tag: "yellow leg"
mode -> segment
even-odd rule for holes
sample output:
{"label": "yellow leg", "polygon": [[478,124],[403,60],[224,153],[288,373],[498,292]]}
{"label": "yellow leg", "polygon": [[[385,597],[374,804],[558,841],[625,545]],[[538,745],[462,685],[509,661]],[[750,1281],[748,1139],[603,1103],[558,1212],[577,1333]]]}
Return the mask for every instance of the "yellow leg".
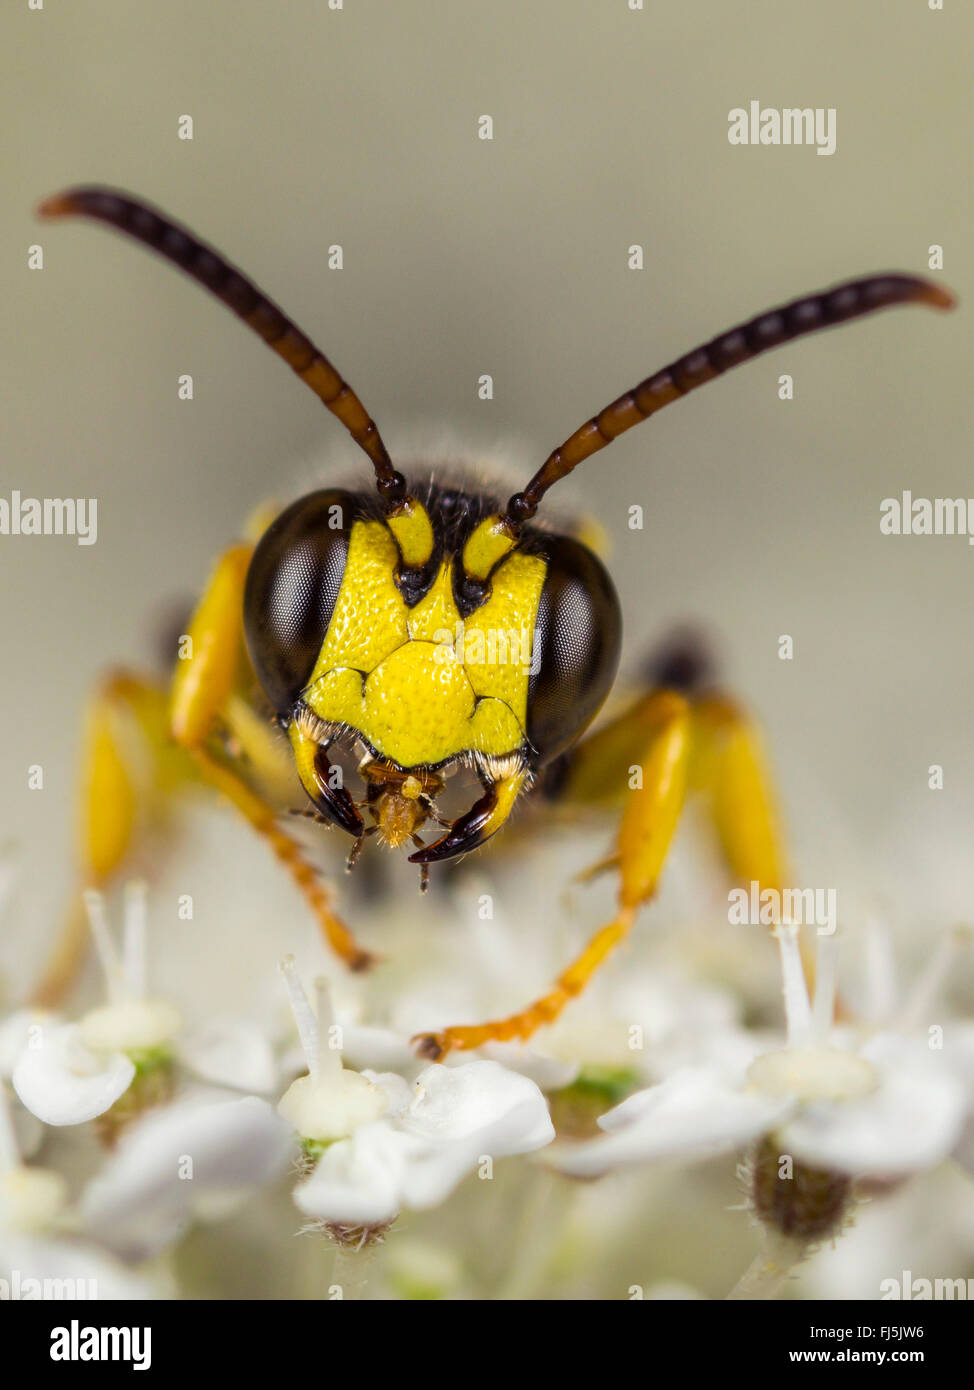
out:
{"label": "yellow leg", "polygon": [[691,748],[691,714],[685,699],[671,692],[659,692],[642,714],[646,739],[644,757],[632,774],[616,846],[621,877],[619,914],[600,929],[558,979],[551,991],[511,1016],[477,1025],[453,1026],[434,1034],[421,1034],[413,1041],[420,1055],[436,1060],[453,1050],[468,1050],[490,1041],[527,1040],[538,1028],[555,1020],[571,1000],[580,994],[598,967],[630,931],[640,906],[653,895],[684,803]]}
{"label": "yellow leg", "polygon": [[455,1025],[436,1033],[417,1035],[412,1041],[418,1056],[439,1061],[451,1051],[473,1049],[492,1041],[528,1040],[539,1028],[555,1021],[569,1002],[581,992],[599,966],[617,944],[629,933],[634,917],[633,909],[623,911],[591,939],[583,951],[558,978],[552,990],[515,1014],[478,1025]]}
{"label": "yellow leg", "polygon": [[242,655],[242,622],[244,588],[252,547],[242,543],[226,551],[218,561],[189,625],[187,651],[176,664],[170,695],[170,722],[172,738],[183,748],[197,747],[212,733],[233,691]]}
{"label": "yellow leg", "polygon": [[248,780],[258,787],[268,799],[276,805],[289,807],[301,804],[304,798],[289,744],[280,731],[269,722],[265,714],[257,709],[242,694],[232,694],[224,708],[223,717],[227,733],[226,748],[231,760],[242,763]]}
{"label": "yellow leg", "polygon": [[[170,729],[173,740],[191,755],[202,780],[226,796],[267,843],[295,881],[315,915],[330,946],[355,971],[372,965],[376,957],[358,945],[349,929],[334,912],[314,866],[308,862],[299,843],[279,826],[275,809],[222,758],[215,756],[208,746],[209,737],[219,728],[230,729],[238,740],[248,739],[248,725],[233,695],[243,651],[242,636],[243,591],[252,547],[240,544],[227,551],[219,560],[189,627],[189,657],[178,663],[170,696]],[[261,756],[266,758],[267,748],[261,745]]]}
{"label": "yellow leg", "polygon": [[[168,741],[166,695],[162,687],[139,675],[120,670],[109,675],[93,695],[83,724],[79,810],[79,860],[81,888],[102,887],[115,874],[134,844],[146,807],[166,786],[191,772],[184,755]],[[80,891],[73,896],[66,921],[29,999],[37,1007],[56,1008],[63,1002],[83,966],[88,946],[88,928]]]}
{"label": "yellow leg", "polygon": [[[768,763],[759,730],[752,719],[725,695],[715,695],[699,700],[695,706],[695,779],[707,801],[725,863],[735,881],[746,886],[755,881],[761,890],[771,889],[780,894],[791,881],[779,810]],[[814,991],[815,952],[803,935],[799,942],[809,991]],[[840,1013],[843,1007],[839,1001],[836,1007]]]}
{"label": "yellow leg", "polygon": [[[177,662],[170,690],[126,671],[112,674],[96,692],[86,716],[82,738],[79,860],[82,887],[103,887],[123,868],[137,842],[147,806],[184,784],[203,781],[225,794],[265,839],[301,889],[328,942],[353,969],[364,969],[374,958],[359,946],[334,911],[312,865],[306,860],[299,843],[279,827],[271,802],[250,786],[216,747],[215,734],[244,755],[248,774],[275,797],[289,795],[295,784],[290,758],[243,697],[241,675],[249,679],[242,634],[243,590],[252,547],[238,544],[222,555],[191,621],[187,657]],[[88,932],[79,892],[74,899],[65,924],[30,998],[35,1005],[53,1008],[61,1004],[78,976],[87,952]]]}
{"label": "yellow leg", "polygon": [[[780,891],[788,881],[787,857],[772,781],[760,734],[753,720],[738,705],[724,695],[711,694],[691,699],[693,753],[689,770],[690,790],[704,797],[726,865],[734,880]],[[624,795],[630,774],[667,694],[659,691],[643,696],[585,740],[575,752],[557,793],[560,802],[590,806],[612,805]],[[589,871],[594,873],[613,863],[617,856],[611,856]]]}
{"label": "yellow leg", "polygon": [[789,878],[780,818],[760,734],[753,721],[730,700],[722,696],[710,696],[698,701],[694,707],[695,739],[695,779],[709,801],[712,817],[727,866],[735,879],[745,884],[755,881],[764,889],[782,890]]}
{"label": "yellow leg", "polygon": [[194,748],[192,753],[202,780],[227,797],[255,830],[265,839],[280,862],[286,867],[314,913],[330,946],[354,972],[364,970],[375,964],[378,958],[360,946],[348,928],[332,909],[329,897],[314,866],[305,858],[300,844],[283,830],[278,823],[275,810],[228,766],[202,748]]}
{"label": "yellow leg", "polygon": [[[712,695],[698,701],[694,707],[695,739],[694,780],[708,801],[711,815],[725,861],[734,879],[741,884],[758,883],[760,890],[770,889],[780,894],[791,882],[779,811],[761,735],[753,720],[725,695]],[[810,994],[815,990],[815,948],[803,934],[800,938],[801,957]],[[836,1017],[846,1017],[846,1009],[842,999],[836,999]]]}

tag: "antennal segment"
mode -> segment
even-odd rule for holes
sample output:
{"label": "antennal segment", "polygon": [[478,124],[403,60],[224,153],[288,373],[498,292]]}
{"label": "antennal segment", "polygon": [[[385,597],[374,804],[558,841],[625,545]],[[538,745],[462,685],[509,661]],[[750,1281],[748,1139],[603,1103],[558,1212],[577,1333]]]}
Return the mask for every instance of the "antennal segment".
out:
{"label": "antennal segment", "polygon": [[505,516],[513,529],[533,517],[546,491],[586,458],[662,408],[736,366],[786,342],[893,305],[917,303],[940,309],[953,308],[955,298],[944,288],[921,278],[898,274],[886,274],[849,281],[824,292],[797,299],[734,328],[680,358],[624,394],[576,430],[558,449],[554,450],[523,491],[510,497]]}
{"label": "antennal segment", "polygon": [[241,318],[305,383],[344,426],[372,462],[378,491],[390,507],[400,503],[407,493],[405,479],[394,468],[376,426],[356,394],[327,359],[282,310],[234,266],[184,228],[150,206],[123,193],[95,185],[73,188],[48,198],[38,207],[39,216],[53,220],[69,216],[82,216],[106,223],[144,244],[192,278]]}

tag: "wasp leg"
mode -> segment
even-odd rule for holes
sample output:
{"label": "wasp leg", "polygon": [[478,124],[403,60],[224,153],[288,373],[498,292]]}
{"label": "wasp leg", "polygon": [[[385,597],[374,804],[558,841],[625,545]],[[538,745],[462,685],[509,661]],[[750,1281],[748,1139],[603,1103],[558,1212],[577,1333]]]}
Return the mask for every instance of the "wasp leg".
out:
{"label": "wasp leg", "polygon": [[[243,543],[226,551],[218,562],[188,629],[190,658],[177,664],[170,697],[170,732],[176,743],[191,755],[202,780],[226,796],[264,839],[290,873],[314,913],[330,946],[354,970],[366,969],[376,959],[361,947],[336,913],[313,865],[307,860],[300,844],[281,828],[275,808],[246,782],[227,760],[211,752],[210,737],[226,724],[243,651],[242,627],[243,593],[252,547]],[[233,730],[238,739],[247,735],[239,713]]]}
{"label": "wasp leg", "polygon": [[692,713],[686,700],[676,692],[662,691],[651,697],[640,713],[642,736],[641,775],[627,791],[616,847],[620,876],[619,910],[615,918],[596,933],[578,957],[561,974],[550,991],[514,1015],[478,1025],[454,1026],[434,1034],[421,1035],[413,1041],[421,1055],[437,1060],[451,1051],[475,1048],[491,1041],[526,1040],[541,1026],[552,1023],[572,999],[579,995],[603,960],[628,935],[639,909],[654,893],[684,803],[692,749]]}
{"label": "wasp leg", "polygon": [[[710,694],[695,701],[695,784],[706,800],[724,860],[735,882],[744,885],[757,884],[760,891],[770,889],[780,898],[790,881],[790,869],[775,791],[761,735],[753,719],[735,701],[723,694]],[[810,994],[815,990],[815,950],[806,935],[800,935],[800,951]],[[835,1005],[837,1017],[846,1017],[846,1006],[840,996]]]}
{"label": "wasp leg", "polygon": [[[756,882],[760,891],[770,889],[780,895],[790,881],[790,867],[777,798],[761,734],[753,718],[734,700],[722,692],[690,695],[692,719],[692,757],[689,770],[690,791],[702,797],[715,831],[722,857],[734,883],[746,886]],[[659,695],[642,695],[618,717],[587,738],[558,772],[557,793],[559,800],[592,805],[615,803],[638,760],[639,741]],[[810,990],[814,987],[814,952],[803,936],[800,949]],[[614,863],[611,855],[582,876],[593,876]]]}
{"label": "wasp leg", "polygon": [[[709,693],[690,697],[692,755],[689,770],[689,790],[702,796],[717,834],[723,859],[734,881],[781,891],[787,880],[787,857],[775,793],[761,736],[754,720],[726,695]],[[547,792],[560,803],[608,808],[623,802],[629,781],[640,766],[640,748],[667,692],[659,691],[640,697],[619,715],[583,741],[553,774]],[[611,854],[583,873],[585,879],[613,866],[618,856]]]}
{"label": "wasp leg", "polygon": [[788,874],[780,815],[761,736],[753,720],[732,700],[722,695],[709,695],[694,702],[695,744],[695,783],[705,797],[727,867],[735,880],[744,883],[757,882],[762,889],[783,890]]}
{"label": "wasp leg", "polygon": [[286,867],[315,914],[329,945],[353,971],[365,970],[376,963],[377,957],[360,946],[346,925],[332,909],[329,895],[322,884],[317,869],[305,858],[301,845],[280,827],[275,810],[241,778],[231,766],[222,762],[203,747],[190,749],[203,781],[228,798],[257,832],[265,839],[280,862]]}
{"label": "wasp leg", "polygon": [[[251,547],[240,544],[221,557],[189,627],[188,659],[178,661],[170,691],[160,683],[125,671],[112,674],[98,688],[88,709],[82,736],[80,869],[81,887],[104,887],[129,860],[140,841],[148,807],[163,805],[168,794],[202,780],[226,794],[265,839],[296,880],[331,945],[352,968],[361,969],[372,961],[330,907],[328,897],[299,845],[278,826],[273,804],[286,804],[295,793],[296,781],[290,754],[244,697],[241,685],[252,682],[242,637],[242,593]],[[66,997],[85,961],[89,932],[80,893],[73,897],[69,915],[30,998],[35,1005],[54,1008]],[[242,759],[248,775],[268,792],[265,798],[231,767],[234,759]]]}
{"label": "wasp leg", "polygon": [[[87,709],[82,730],[79,800],[79,874],[82,889],[103,887],[109,882],[137,842],[147,810],[166,791],[194,773],[188,759],[168,738],[167,694],[162,685],[130,672],[118,671],[108,675],[94,693]],[[36,1007],[55,1008],[66,998],[85,961],[89,935],[80,892],[73,895],[68,917],[29,999]]]}
{"label": "wasp leg", "polygon": [[176,664],[171,685],[169,713],[171,735],[177,744],[187,749],[200,746],[208,739],[223,719],[225,708],[234,691],[242,653],[242,612],[245,581],[252,550],[248,543],[229,548],[218,560],[204,592],[190,621],[181,658]]}

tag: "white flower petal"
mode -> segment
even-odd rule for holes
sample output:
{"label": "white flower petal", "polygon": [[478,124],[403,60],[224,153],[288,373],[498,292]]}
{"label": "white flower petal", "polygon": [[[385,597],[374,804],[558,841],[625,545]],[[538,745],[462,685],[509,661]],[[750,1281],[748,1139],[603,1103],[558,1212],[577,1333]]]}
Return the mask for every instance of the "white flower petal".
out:
{"label": "white flower petal", "polygon": [[708,1031],[695,1031],[691,1025],[684,1033],[673,1032],[652,1049],[652,1066],[654,1074],[662,1079],[681,1070],[709,1067],[730,1084],[745,1085],[748,1068],[759,1054],[771,1045],[771,1039],[754,1031],[747,1031],[735,1025],[722,1030],[716,1027]]}
{"label": "white flower petal", "polygon": [[942,1055],[956,1077],[965,1089],[970,1106],[974,1106],[974,1023],[960,1023],[954,1022],[947,1025],[944,1031]]}
{"label": "white flower petal", "polygon": [[159,1250],[192,1219],[197,1207],[212,1195],[246,1191],[273,1178],[286,1169],[293,1146],[293,1132],[268,1103],[256,1096],[215,1101],[192,1098],[147,1114],[127,1131],[114,1155],[82,1195],[80,1210],[85,1229],[112,1249],[129,1257],[144,1257]]}
{"label": "white flower petal", "polygon": [[580,1062],[571,1062],[541,1053],[521,1043],[495,1042],[487,1045],[481,1050],[487,1059],[496,1061],[509,1070],[528,1077],[544,1092],[556,1091],[573,1084],[582,1069]]}
{"label": "white flower petal", "polygon": [[122,1053],[95,1054],[82,1044],[78,1026],[70,1024],[46,1028],[33,1040],[40,1045],[30,1045],[23,1050],[14,1067],[11,1083],[25,1107],[45,1123],[54,1126],[81,1124],[107,1111],[132,1083],[136,1069],[131,1060]]}
{"label": "white flower petal", "polygon": [[508,1070],[496,1062],[483,1060],[452,1067],[434,1065],[425,1069],[416,1080],[414,1098],[402,1122],[410,1132],[439,1143],[461,1141],[475,1144],[480,1151],[496,1156],[533,1151],[551,1142],[554,1132],[546,1101],[536,1084],[527,1077]]}
{"label": "white flower petal", "polygon": [[388,1099],[388,1105],[386,1113],[388,1118],[398,1118],[404,1114],[413,1099],[414,1089],[402,1076],[394,1072],[385,1072],[377,1073],[367,1069],[362,1074],[385,1093]]}
{"label": "white flower petal", "polygon": [[660,1105],[660,1093],[663,1087],[668,1085],[672,1087],[683,1085],[683,1078],[688,1075],[685,1069],[680,1069],[669,1081],[636,1091],[598,1118],[599,1127],[607,1132],[627,1128]]}
{"label": "white flower petal", "polygon": [[278,1082],[278,1071],[272,1047],[263,1031],[247,1021],[231,1019],[216,1019],[193,1031],[178,1050],[185,1065],[202,1079],[251,1093],[264,1094],[274,1090]]}
{"label": "white flower petal", "polygon": [[545,1158],[560,1170],[574,1176],[596,1176],[616,1168],[647,1161],[657,1161],[681,1156],[702,1158],[748,1142],[788,1115],[793,1103],[729,1086],[706,1070],[689,1070],[676,1073],[659,1085],[630,1097],[600,1120],[606,1136],[574,1144],[558,1144]]}
{"label": "white flower petal", "polygon": [[401,1205],[413,1210],[427,1210],[440,1205],[469,1173],[473,1172],[481,1161],[493,1158],[468,1140],[435,1146],[428,1146],[411,1155],[403,1171],[401,1181]]}
{"label": "white flower petal", "polygon": [[[330,1145],[310,1178],[296,1189],[294,1196],[299,1209],[316,1219],[345,1224],[378,1224],[392,1219],[401,1208],[425,1209],[439,1204],[482,1159],[532,1151],[551,1141],[554,1132],[544,1099],[534,1082],[491,1061],[477,1061],[454,1067],[436,1065],[426,1068],[417,1079],[409,1104],[398,1116],[360,1127],[347,1140]],[[390,1085],[389,1096],[401,1099],[401,1085]],[[390,1077],[375,1077],[376,1084],[390,1084]]]}
{"label": "white flower petal", "polygon": [[551,1142],[555,1135],[545,1099],[533,1081],[492,1061],[477,1061],[450,1068],[437,1065],[427,1068],[417,1079],[415,1096],[401,1122],[408,1132],[426,1143],[411,1154],[402,1174],[402,1204],[414,1209],[426,1209],[440,1204],[465,1176],[487,1159],[535,1151]]}
{"label": "white flower petal", "polygon": [[904,1175],[938,1164],[953,1149],[961,1134],[965,1110],[963,1089],[940,1054],[930,1052],[923,1044],[890,1035],[879,1035],[861,1051],[880,1071],[880,1085],[874,1093],[852,1102],[820,1102],[806,1106],[777,1135],[782,1148],[806,1163],[847,1173],[885,1177]]}
{"label": "white flower petal", "polygon": [[422,1141],[395,1128],[385,1120],[359,1127],[350,1138],[328,1146],[309,1178],[295,1189],[293,1201],[304,1214],[316,1220],[345,1225],[378,1226],[394,1219],[402,1206],[402,1181],[407,1161],[422,1145]]}

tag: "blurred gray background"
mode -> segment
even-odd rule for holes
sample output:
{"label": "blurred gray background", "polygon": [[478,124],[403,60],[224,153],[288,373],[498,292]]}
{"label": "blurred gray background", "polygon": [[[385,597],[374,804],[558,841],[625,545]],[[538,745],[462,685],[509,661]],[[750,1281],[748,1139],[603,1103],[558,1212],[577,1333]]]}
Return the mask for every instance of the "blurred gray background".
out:
{"label": "blurred gray background", "polygon": [[[698,619],[719,635],[728,681],[764,719],[800,844],[814,857],[819,831],[872,864],[921,848],[966,824],[972,767],[970,600],[974,554],[964,539],[881,537],[878,505],[886,495],[971,496],[970,58],[974,19],[957,0],[932,13],[924,0],[646,2],[633,12],[624,0],[348,1],[338,13],[321,1],[47,1],[41,13],[9,0],[0,19],[2,96],[3,495],[98,497],[99,542],[88,549],[67,538],[0,538],[4,634],[0,836],[21,846],[38,942],[57,919],[70,879],[79,711],[106,663],[144,664],[155,644],[159,607],[201,585],[212,559],[263,497],[367,467],[338,424],[228,313],[147,253],[88,223],[38,224],[32,211],[39,198],[78,181],[106,182],[149,197],[223,250],[299,320],[361,394],[395,456],[421,448],[503,460],[523,480],[577,424],[655,368],[745,316],[851,275],[890,268],[926,273],[928,245],[945,246],[944,279],[963,301],[951,317],[905,309],[791,346],[734,373],[631,433],[579,470],[558,501],[597,514],[608,532],[633,666],[675,620]],[[754,99],[766,106],[836,107],[838,152],[729,145],[727,112]],[[44,765],[45,791],[27,791],[26,767]],[[195,400],[177,400],[178,374],[194,375]],[[944,765],[945,790],[927,790],[927,766]],[[44,271],[27,271],[27,247],[44,245]],[[777,399],[780,373],[794,375],[795,400]],[[477,399],[479,374],[494,376],[494,401]],[[344,246],[344,270],[327,270],[329,244]],[[641,273],[626,268],[632,242],[646,250]],[[645,507],[645,530],[628,530],[628,507]],[[493,116],[494,141],[477,140],[477,118]],[[795,638],[795,660],[778,660],[781,633]],[[195,139],[176,138],[180,115],[193,115]]]}

